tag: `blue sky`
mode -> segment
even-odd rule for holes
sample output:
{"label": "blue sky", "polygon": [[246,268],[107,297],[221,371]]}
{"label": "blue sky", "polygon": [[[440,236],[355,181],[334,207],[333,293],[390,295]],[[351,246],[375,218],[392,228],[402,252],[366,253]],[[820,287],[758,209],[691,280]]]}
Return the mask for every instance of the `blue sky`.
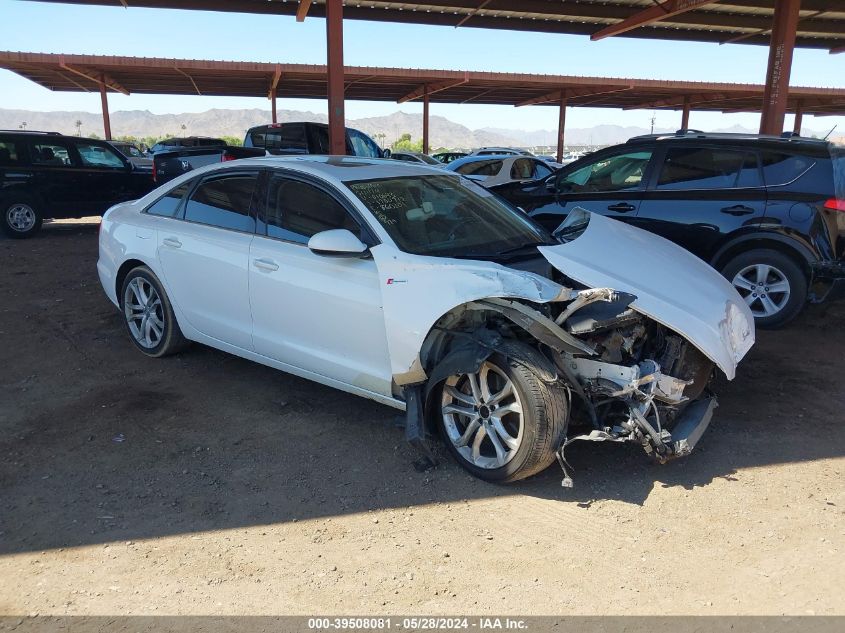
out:
{"label": "blue sky", "polygon": [[[595,43],[581,36],[349,21],[345,24],[345,63],[349,65],[438,68],[442,69],[763,83],[768,51],[766,47],[611,38]],[[3,24],[1,49],[32,52],[117,55],[300,63],[325,63],[325,22],[314,17],[298,24],[293,17],[108,7],[73,6],[6,0],[0,0],[0,16]],[[473,128],[490,126],[523,129],[553,129],[556,125],[556,108],[435,104],[431,111]],[[98,94],[52,93],[8,71],[0,70],[0,107],[47,111],[62,110],[100,111]],[[267,99],[109,94],[111,110],[149,110],[155,113],[199,112],[212,108],[270,108]],[[791,85],[842,87],[845,82],[845,54],[831,55],[824,51],[798,49],[793,64]],[[575,108],[568,112],[567,127],[584,127],[604,123],[648,127],[653,111]],[[756,129],[760,115],[692,112],[690,127],[709,129],[739,124]],[[350,101],[346,106],[348,118],[382,115],[396,111],[421,112],[421,105]],[[828,130],[838,123],[837,134],[845,130],[845,117],[804,117],[805,129]],[[318,100],[279,100],[279,108],[326,112],[325,102]],[[656,111],[656,126],[677,127],[681,113]],[[785,124],[791,128],[791,115]]]}

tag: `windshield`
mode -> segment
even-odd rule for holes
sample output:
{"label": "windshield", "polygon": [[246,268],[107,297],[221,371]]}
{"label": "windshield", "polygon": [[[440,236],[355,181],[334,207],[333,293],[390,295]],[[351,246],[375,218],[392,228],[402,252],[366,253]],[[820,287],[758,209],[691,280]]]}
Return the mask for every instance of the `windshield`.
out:
{"label": "windshield", "polygon": [[418,154],[419,159],[424,162],[428,164],[436,165],[438,166],[443,164],[432,157],[425,154]]}
{"label": "windshield", "polygon": [[453,176],[432,175],[389,178],[345,183],[371,212],[401,250],[414,254],[450,257],[496,256],[531,246],[555,243],[548,233],[519,212],[508,206],[487,190],[466,179]]}

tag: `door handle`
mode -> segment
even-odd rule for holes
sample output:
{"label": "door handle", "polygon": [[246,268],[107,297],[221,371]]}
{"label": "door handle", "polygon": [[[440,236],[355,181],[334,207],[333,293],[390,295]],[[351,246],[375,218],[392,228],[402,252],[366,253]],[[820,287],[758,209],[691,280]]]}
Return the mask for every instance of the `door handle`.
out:
{"label": "door handle", "polygon": [[259,259],[255,259],[253,263],[256,268],[270,272],[279,270],[279,265],[272,260],[268,259],[261,258]]}
{"label": "door handle", "polygon": [[736,216],[748,215],[754,213],[754,209],[750,207],[743,205],[733,205],[735,206],[726,207],[721,209],[721,212],[727,214],[731,215]]}
{"label": "door handle", "polygon": [[168,246],[175,248],[180,248],[183,244],[176,238],[169,237],[163,239],[163,243]]}
{"label": "door handle", "polygon": [[606,208],[610,211],[620,212],[625,213],[635,210],[636,207],[629,203],[623,202],[610,205]]}

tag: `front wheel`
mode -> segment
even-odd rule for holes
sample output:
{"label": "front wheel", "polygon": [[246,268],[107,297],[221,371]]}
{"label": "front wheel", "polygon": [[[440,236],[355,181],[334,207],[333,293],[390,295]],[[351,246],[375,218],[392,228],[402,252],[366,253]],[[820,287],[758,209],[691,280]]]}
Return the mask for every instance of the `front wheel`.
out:
{"label": "front wheel", "polygon": [[42,225],[43,218],[36,202],[29,197],[21,196],[16,196],[4,201],[2,205],[2,231],[11,238],[21,239],[30,237],[39,231]]}
{"label": "front wheel", "polygon": [[807,278],[797,263],[790,257],[778,251],[770,249],[756,249],[740,254],[728,261],[723,270],[723,274],[734,286],[749,307],[755,319],[755,325],[763,329],[782,327],[798,315],[806,304],[808,288]]}
{"label": "front wheel", "polygon": [[123,282],[120,297],[121,310],[127,330],[133,343],[140,351],[148,356],[158,358],[181,351],[187,343],[176,320],[172,306],[160,282],[147,266],[139,266],[129,272]]}
{"label": "front wheel", "polygon": [[559,385],[546,383],[538,376],[543,372],[526,359],[537,353],[526,347],[529,353],[519,354],[519,359],[498,353],[491,356],[480,366],[478,372],[450,376],[439,387],[439,398],[433,408],[439,428],[448,449],[462,467],[481,479],[502,483],[520,480],[542,471],[554,461],[555,453],[565,436],[569,413],[564,390]]}

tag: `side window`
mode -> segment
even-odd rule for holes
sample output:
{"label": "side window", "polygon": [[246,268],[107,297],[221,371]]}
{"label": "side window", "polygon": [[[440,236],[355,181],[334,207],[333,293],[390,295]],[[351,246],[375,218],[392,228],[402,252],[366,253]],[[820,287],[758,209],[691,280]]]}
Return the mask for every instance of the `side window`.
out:
{"label": "side window", "polygon": [[347,229],[361,237],[361,228],[347,210],[330,195],[318,188],[306,183],[277,176],[272,178],[269,186],[266,223],[268,236],[306,245],[311,236],[322,231],[333,229]]}
{"label": "side window", "polygon": [[639,188],[652,155],[651,151],[645,150],[615,155],[599,159],[562,176],[558,183],[558,189],[563,192],[606,192],[630,190]]}
{"label": "side window", "polygon": [[201,182],[189,199],[185,208],[185,220],[222,228],[246,232],[255,232],[255,222],[250,213],[251,202],[257,179],[256,174],[237,174],[211,177]]}
{"label": "side window", "polygon": [[83,166],[87,167],[111,169],[125,169],[126,165],[116,152],[110,148],[97,144],[90,144],[77,141],[76,146]]}
{"label": "side window", "polygon": [[763,151],[762,156],[763,177],[767,186],[783,185],[791,182],[801,176],[815,164],[815,160],[811,157],[794,155],[770,151]]}
{"label": "side window", "polygon": [[456,170],[457,172],[464,175],[491,176],[497,175],[501,171],[503,164],[503,160],[488,160],[486,161],[473,161],[460,166]]}
{"label": "side window", "polygon": [[534,169],[533,161],[530,159],[524,158],[520,158],[513,161],[510,175],[513,180],[526,180],[531,179]]}
{"label": "side window", "polygon": [[289,124],[266,132],[264,144],[265,149],[288,153],[307,153],[307,146],[304,126],[297,124]]}
{"label": "side window", "polygon": [[373,141],[368,137],[359,131],[352,129],[348,129],[348,135],[354,151],[354,155],[363,157],[376,158],[381,157],[381,153]]}
{"label": "side window", "polygon": [[541,161],[534,161],[534,168],[533,179],[542,179],[547,177],[551,175],[553,171],[550,167]]}
{"label": "side window", "polygon": [[160,198],[146,209],[146,213],[153,215],[168,217],[174,217],[183,199],[195,181],[192,180],[184,183],[166,193]]}
{"label": "side window", "polygon": [[0,140],[0,165],[13,165],[19,163],[22,157],[18,144],[10,140]]}
{"label": "side window", "polygon": [[741,187],[755,187],[760,185],[756,156],[745,152],[730,150],[703,148],[674,147],[668,149],[657,183],[657,190],[727,189]]}
{"label": "side window", "polygon": [[265,148],[265,132],[252,132],[247,137],[249,141],[250,145],[245,144],[245,145],[258,148]]}
{"label": "side window", "polygon": [[64,167],[72,165],[68,145],[62,142],[53,141],[45,142],[38,142],[31,143],[30,147],[32,162],[35,165]]}

